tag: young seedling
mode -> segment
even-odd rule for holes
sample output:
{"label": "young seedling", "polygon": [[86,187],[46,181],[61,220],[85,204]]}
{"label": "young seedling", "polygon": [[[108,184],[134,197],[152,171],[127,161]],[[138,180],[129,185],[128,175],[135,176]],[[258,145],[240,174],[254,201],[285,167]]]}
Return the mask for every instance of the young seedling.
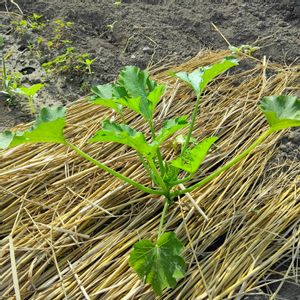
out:
{"label": "young seedling", "polygon": [[92,63],[98,58],[91,59],[93,60],[87,58],[87,59],[84,60],[84,64],[85,64],[89,74],[91,75],[92,73],[91,67]]}
{"label": "young seedling", "polygon": [[30,87],[20,86],[14,92],[22,95],[26,97],[28,101],[28,106],[30,110],[31,114],[35,115],[34,114],[36,113],[36,109],[34,101],[35,97],[40,90],[41,89],[44,87],[44,84],[39,83],[31,86]]}
{"label": "young seedling", "polygon": [[[295,126],[300,126],[300,99],[292,96],[274,96],[264,97],[260,104],[260,108],[265,115],[270,127],[247,149],[213,172],[199,182],[192,184],[188,183],[194,176],[210,148],[218,139],[214,136],[206,138],[200,142],[192,134],[198,110],[199,99],[205,88],[214,78],[237,64],[237,60],[231,57],[213,65],[198,69],[190,73],[184,72],[175,73],[175,76],[187,83],[194,91],[197,97],[193,113],[190,120],[186,115],[164,121],[161,130],[155,130],[153,114],[167,87],[150,79],[148,73],[135,67],[128,66],[122,70],[116,83],[96,86],[92,88],[93,95],[91,102],[97,105],[101,105],[111,108],[122,116],[123,124],[110,120],[103,120],[102,128],[89,139],[89,143],[114,142],[127,145],[135,150],[148,175],[152,182],[151,186],[144,185],[116,171],[92,157],[65,138],[63,131],[65,124],[65,109],[61,107],[55,107],[43,108],[37,118],[33,127],[28,130],[20,132],[6,131],[0,134],[0,148],[5,149],[25,143],[32,143],[45,142],[62,144],[72,149],[78,154],[108,173],[148,194],[159,195],[163,198],[164,204],[156,240],[141,239],[134,246],[129,258],[129,264],[136,272],[143,281],[149,283],[158,296],[167,288],[174,288],[178,280],[184,277],[187,267],[182,255],[183,245],[176,236],[175,232],[166,231],[164,224],[169,206],[175,201],[177,197],[204,185],[246,157],[254,148],[265,140],[272,132]],[[187,128],[187,135],[178,138],[182,144],[181,152],[176,159],[169,161],[164,159],[160,148],[162,144],[183,128]],[[126,117],[123,113],[124,106],[141,115],[150,128],[151,133],[150,137],[126,124]],[[188,187],[182,190],[178,189],[184,181]]]}
{"label": "young seedling", "polygon": [[114,2],[114,6],[118,8],[119,7],[121,6],[122,2],[122,0],[118,1],[116,1]]}
{"label": "young seedling", "polygon": [[251,55],[256,51],[260,49],[260,47],[257,47],[245,44],[238,47],[231,45],[229,45],[229,50],[235,55],[237,55],[243,53],[247,55]]}
{"label": "young seedling", "polygon": [[118,21],[115,21],[111,24],[109,24],[105,26],[109,29],[108,30],[112,32],[113,30],[114,32],[114,27],[117,22]]}
{"label": "young seedling", "polygon": [[6,68],[5,58],[2,58],[2,79],[1,77],[2,82],[2,86],[1,93],[5,95],[6,98],[9,103],[13,103],[14,98],[16,94],[15,90],[16,90],[19,85],[21,78],[21,73],[15,72],[8,72]]}

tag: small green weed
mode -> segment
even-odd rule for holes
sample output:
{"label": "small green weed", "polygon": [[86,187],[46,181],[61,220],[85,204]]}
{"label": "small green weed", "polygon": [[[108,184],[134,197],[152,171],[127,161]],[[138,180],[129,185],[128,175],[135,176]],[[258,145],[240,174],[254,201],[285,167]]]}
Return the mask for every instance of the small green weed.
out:
{"label": "small green weed", "polygon": [[122,2],[122,0],[118,0],[120,1],[116,1],[114,2],[114,6],[118,8],[119,7],[121,6]]}
{"label": "small green weed", "polygon": [[85,53],[79,53],[75,52],[74,47],[68,47],[64,53],[55,57],[54,59],[50,60],[47,62],[42,64],[42,67],[44,67],[46,71],[54,73],[71,73],[73,72],[78,73],[82,73],[86,72],[87,69],[90,75],[91,74],[92,74],[91,68],[91,64],[95,61],[95,59],[91,60],[89,54]]}
{"label": "small green weed", "polygon": [[29,87],[22,86],[21,84],[22,74],[18,72],[8,72],[6,68],[5,58],[2,58],[2,77],[1,75],[2,88],[1,92],[6,95],[7,101],[10,105],[14,105],[15,101],[16,95],[21,95],[27,99],[27,103],[31,113],[34,114],[36,113],[36,107],[35,109],[34,99],[39,90],[45,85],[43,84],[35,84]]}
{"label": "small green weed", "polygon": [[6,94],[7,100],[10,104],[13,104],[15,96],[15,91],[18,87],[20,83],[22,75],[21,73],[17,72],[8,72],[6,68],[5,58],[2,58],[2,77],[1,75],[2,88],[1,92],[5,94]]}
{"label": "small green weed", "polygon": [[[30,31],[40,34],[38,36],[32,35],[34,36],[31,40],[27,41],[27,47],[31,52],[33,56],[40,59],[44,53],[49,56],[49,60],[42,64],[46,71],[57,74],[61,73],[65,74],[74,72],[77,74],[87,73],[91,75],[92,71],[91,67],[96,59],[92,59],[88,53],[81,53],[75,50],[72,41],[67,38],[70,36],[70,29],[74,26],[73,22],[66,21],[59,19],[49,22],[44,23],[41,20],[44,16],[34,13],[26,19],[11,22],[14,29],[18,34],[22,35]],[[48,36],[44,36],[42,29],[47,28],[50,33]]]}
{"label": "small green weed", "polygon": [[13,28],[17,33],[22,35],[28,32],[28,31],[37,32],[38,32],[44,29],[46,25],[45,23],[41,21],[42,15],[39,15],[35,13],[34,13],[26,19],[22,19],[18,21],[12,21],[11,24],[13,27]]}
{"label": "small green weed", "polygon": [[22,95],[27,99],[27,103],[30,111],[33,116],[36,112],[36,107],[34,101],[35,98],[37,94],[44,86],[44,84],[39,83],[28,87],[22,86],[17,87],[14,92],[18,94]]}

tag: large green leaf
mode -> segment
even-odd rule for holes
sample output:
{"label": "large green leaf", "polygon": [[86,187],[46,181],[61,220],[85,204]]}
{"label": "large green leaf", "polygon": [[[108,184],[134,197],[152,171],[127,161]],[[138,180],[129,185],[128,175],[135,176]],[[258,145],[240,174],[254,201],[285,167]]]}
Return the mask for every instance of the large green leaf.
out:
{"label": "large green leaf", "polygon": [[164,122],[163,127],[159,132],[155,140],[156,140],[158,144],[160,144],[170,136],[177,131],[189,125],[189,122],[187,121],[188,117],[186,116],[182,116],[175,119],[170,119]]}
{"label": "large green leaf", "polygon": [[88,140],[92,143],[95,142],[115,142],[127,145],[131,147],[140,153],[146,156],[153,157],[158,146],[154,144],[148,144],[145,139],[143,133],[139,132],[125,124],[118,124],[114,122],[109,120],[105,120],[102,125],[102,129],[96,132],[95,136]]}
{"label": "large green leaf", "polygon": [[64,143],[65,141],[63,133],[63,129],[65,125],[64,114],[65,116],[65,109],[62,107],[48,107],[42,109],[35,122],[34,126],[24,131],[18,131],[14,132],[10,131],[5,131],[0,134],[0,148],[3,149],[11,148],[24,143],[37,143],[41,142],[56,143]]}
{"label": "large green leaf", "polygon": [[165,85],[159,85],[154,81],[150,80],[149,75],[146,71],[142,71],[138,68],[133,66],[126,66],[120,73],[118,80],[115,84],[96,85],[92,89],[93,95],[90,101],[94,104],[98,104],[112,108],[118,112],[121,111],[122,106],[125,106],[140,114],[147,120],[151,119],[155,108],[162,96],[165,90]]}
{"label": "large green leaf", "polygon": [[271,129],[275,131],[291,127],[300,126],[300,98],[293,96],[279,95],[281,96],[268,96],[263,98],[260,104],[260,109],[263,111]]}
{"label": "large green leaf", "polygon": [[207,138],[193,148],[191,149],[187,149],[184,153],[183,155],[176,159],[171,162],[172,166],[183,170],[190,173],[195,173],[198,169],[201,163],[204,159],[207,153],[212,145],[218,138],[214,136]]}
{"label": "large green leaf", "polygon": [[157,85],[155,81],[150,80],[149,75],[147,71],[142,71],[138,68],[134,66],[127,66],[119,73],[118,84],[125,89],[129,97],[130,98],[134,98],[139,99],[139,105],[138,105],[140,112],[144,117],[145,119],[150,120],[152,117],[153,110],[151,108],[151,102],[147,98],[152,91],[156,89]]}
{"label": "large green leaf", "polygon": [[167,232],[160,236],[156,244],[154,244],[149,240],[142,240],[136,243],[130,255],[129,264],[136,272],[140,278],[151,285],[156,294],[161,295],[163,290],[166,288],[175,288],[177,280],[183,278],[186,271],[186,265],[184,260],[180,255],[183,245],[177,238],[174,232]]}
{"label": "large green leaf", "polygon": [[197,69],[191,73],[183,72],[179,72],[174,75],[184,81],[192,87],[196,95],[200,96],[209,82],[211,81],[217,76],[234,66],[238,65],[237,59],[233,57],[227,57],[220,62],[201,68]]}
{"label": "large green leaf", "polygon": [[150,80],[149,75],[147,71],[141,71],[138,67],[132,66],[126,66],[120,73],[119,75],[118,82],[119,85],[124,87],[130,97],[135,98],[141,97],[142,99],[146,99],[149,93],[155,88],[157,84],[153,81]]}

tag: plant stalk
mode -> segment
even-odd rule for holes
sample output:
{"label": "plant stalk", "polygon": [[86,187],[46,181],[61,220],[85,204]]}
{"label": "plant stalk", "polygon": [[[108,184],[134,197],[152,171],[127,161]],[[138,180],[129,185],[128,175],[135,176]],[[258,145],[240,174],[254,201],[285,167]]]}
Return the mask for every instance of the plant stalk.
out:
{"label": "plant stalk", "polygon": [[160,220],[160,222],[158,232],[158,238],[162,235],[163,231],[163,227],[165,218],[169,205],[169,203],[170,199],[166,197],[164,204],[164,206]]}
{"label": "plant stalk", "polygon": [[186,182],[192,179],[194,175],[194,174],[194,173],[187,176],[182,179],[176,180],[178,181],[171,182],[172,187],[173,186],[181,184]]}
{"label": "plant stalk", "polygon": [[28,96],[28,103],[31,114],[34,115],[36,112],[36,108],[35,108],[33,96]]}
{"label": "plant stalk", "polygon": [[195,123],[197,114],[198,112],[198,108],[200,100],[201,94],[200,92],[199,95],[197,97],[196,101],[192,115],[192,119],[190,124],[188,134],[182,149],[182,152],[180,153],[184,154],[189,145],[190,140]]}
{"label": "plant stalk", "polygon": [[6,85],[7,78],[6,67],[4,58],[2,58],[2,71],[3,83],[2,83],[4,91],[9,92],[7,91],[8,87]]}
{"label": "plant stalk", "polygon": [[147,172],[149,176],[153,180],[152,176],[153,178],[153,176],[151,172],[151,169],[147,163],[147,162],[141,154],[137,152],[141,162],[143,166]]}
{"label": "plant stalk", "polygon": [[263,133],[252,145],[240,154],[235,157],[223,166],[218,169],[214,172],[199,182],[182,191],[176,191],[172,193],[171,194],[172,198],[192,191],[196,188],[200,187],[206,184],[212,180],[220,174],[236,164],[246,156],[273,132],[271,129],[269,129]]}
{"label": "plant stalk", "polygon": [[150,194],[161,195],[165,194],[165,192],[160,190],[155,190],[147,187],[133,180],[114,170],[103,164],[97,160],[93,158],[86,153],[84,152],[76,146],[71,143],[65,140],[65,144],[75,151],[75,152],[101,169],[102,169],[107,172],[121,180],[133,186],[146,193]]}
{"label": "plant stalk", "polygon": [[149,165],[154,173],[154,176],[155,174],[157,180],[158,180],[160,186],[164,192],[164,196],[165,195],[169,193],[169,189],[163,180],[156,167],[152,159],[151,158],[149,159],[148,160]]}
{"label": "plant stalk", "polygon": [[[156,153],[157,153],[157,157],[159,164],[160,171],[162,176],[164,176],[165,172],[165,168],[163,164],[163,161],[159,147],[158,146]],[[149,125],[151,133],[152,139],[153,140],[155,140],[156,136],[155,131],[154,129],[152,120],[149,120]]]}

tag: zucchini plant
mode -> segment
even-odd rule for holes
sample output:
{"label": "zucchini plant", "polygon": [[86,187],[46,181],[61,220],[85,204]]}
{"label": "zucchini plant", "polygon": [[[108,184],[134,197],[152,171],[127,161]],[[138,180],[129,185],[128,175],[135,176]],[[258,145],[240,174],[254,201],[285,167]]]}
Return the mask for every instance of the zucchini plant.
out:
{"label": "zucchini plant", "polygon": [[[92,157],[65,138],[63,131],[65,124],[65,107],[44,107],[37,116],[35,123],[30,129],[23,131],[5,131],[0,134],[0,148],[4,149],[11,148],[24,143],[58,143],[70,148],[85,159],[124,182],[148,194],[161,195],[164,200],[164,204],[157,233],[156,241],[144,239],[137,242],[130,253],[129,264],[144,282],[149,283],[157,295],[161,295],[164,289],[175,287],[178,280],[184,277],[186,270],[186,264],[182,255],[183,245],[174,232],[166,231],[164,224],[169,206],[175,201],[177,197],[204,185],[243,159],[251,151],[262,142],[273,132],[294,126],[300,126],[300,98],[285,95],[264,97],[259,105],[269,124],[269,128],[247,149],[197,183],[189,183],[199,168],[210,148],[217,140],[217,136],[211,136],[199,141],[192,134],[196,119],[200,99],[205,87],[217,76],[238,64],[236,58],[228,57],[215,64],[200,68],[190,73],[182,72],[173,75],[182,80],[192,88],[196,96],[196,101],[191,117],[183,116],[167,120],[163,123],[161,129],[157,130],[153,118],[155,109],[164,94],[166,86],[151,80],[147,72],[133,66],[127,66],[120,73],[118,79],[115,83],[99,85],[92,88],[91,103],[104,106],[112,109],[118,113],[123,121],[119,123],[111,120],[103,120],[102,128],[89,139],[88,143],[113,142],[127,145],[135,150],[151,181],[152,185],[144,185],[116,171]],[[182,142],[181,151],[177,158],[169,161],[164,158],[161,151],[161,145],[177,133],[183,128],[187,128],[187,135],[180,138]],[[150,128],[151,136],[147,136],[126,123],[123,107],[128,108],[141,115]],[[177,188],[184,183],[188,187],[182,190]]]}

